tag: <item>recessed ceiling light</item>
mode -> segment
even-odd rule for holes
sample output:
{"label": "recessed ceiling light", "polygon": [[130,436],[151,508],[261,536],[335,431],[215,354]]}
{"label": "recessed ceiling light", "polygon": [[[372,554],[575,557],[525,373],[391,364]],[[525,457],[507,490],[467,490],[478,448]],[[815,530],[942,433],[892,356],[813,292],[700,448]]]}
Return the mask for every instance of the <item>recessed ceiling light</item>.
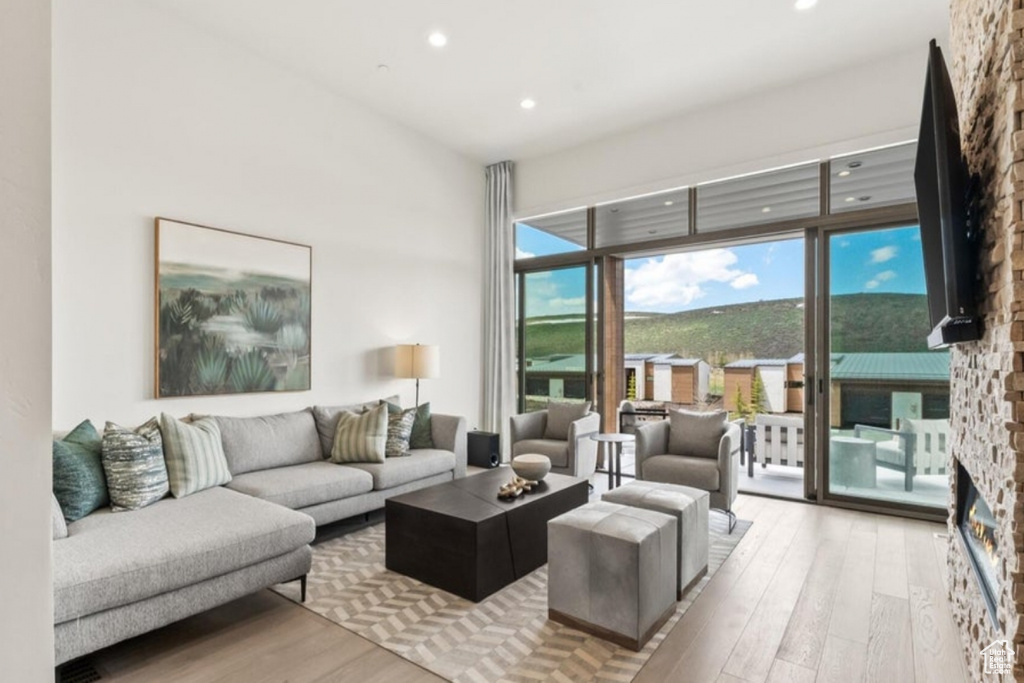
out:
{"label": "recessed ceiling light", "polygon": [[862,162],[858,161],[852,161],[847,164],[847,167],[851,169],[855,169],[860,167],[862,166]]}
{"label": "recessed ceiling light", "polygon": [[858,201],[865,202],[870,200],[872,196],[860,196],[859,198],[858,196]]}
{"label": "recessed ceiling light", "polygon": [[840,177],[846,177],[850,175],[852,171],[846,170],[842,170],[844,171],[840,171],[837,175]]}
{"label": "recessed ceiling light", "polygon": [[658,231],[655,229],[650,229],[646,232],[651,235],[657,234]]}
{"label": "recessed ceiling light", "polygon": [[618,213],[619,209],[620,208],[615,207],[613,208],[611,208],[610,211],[612,213]]}
{"label": "recessed ceiling light", "polygon": [[389,66],[386,64],[378,64],[377,69],[378,73],[384,74],[389,72]]}
{"label": "recessed ceiling light", "polygon": [[665,207],[666,206],[672,206],[674,203],[674,201],[670,200],[668,200],[664,202]]}
{"label": "recessed ceiling light", "polygon": [[796,0],[794,7],[798,10],[806,10],[811,8],[815,6],[818,0]]}
{"label": "recessed ceiling light", "polygon": [[524,109],[529,110],[535,108],[536,104],[535,100],[528,98],[524,98],[520,103],[520,107]]}
{"label": "recessed ceiling light", "polygon": [[771,208],[770,206],[766,206],[761,209],[762,213],[767,213],[771,212]]}
{"label": "recessed ceiling light", "polygon": [[847,202],[852,202],[856,201],[856,198],[854,197],[846,197],[845,200]]}
{"label": "recessed ceiling light", "polygon": [[444,47],[447,43],[448,39],[446,35],[438,31],[435,31],[428,36],[428,41],[433,47],[438,48]]}

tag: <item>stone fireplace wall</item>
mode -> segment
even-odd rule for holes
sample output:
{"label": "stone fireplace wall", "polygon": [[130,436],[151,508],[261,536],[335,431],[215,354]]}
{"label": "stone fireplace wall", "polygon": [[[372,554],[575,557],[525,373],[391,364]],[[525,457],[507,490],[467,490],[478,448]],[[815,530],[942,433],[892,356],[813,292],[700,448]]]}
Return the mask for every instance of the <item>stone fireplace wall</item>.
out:
{"label": "stone fireplace wall", "polygon": [[1024,209],[1024,128],[1022,122],[1024,103],[1024,0],[951,0],[950,49],[946,56],[958,102],[962,140],[970,168],[981,175],[984,200],[983,241],[980,258],[985,292],[983,340],[954,348],[951,358],[951,451],[968,471],[998,520],[1001,591],[997,598],[998,625],[992,625],[977,581],[954,526],[953,509],[957,482],[952,481],[949,530],[949,586],[954,616],[973,678],[982,680],[982,648],[1003,637],[1014,643],[1017,653],[1015,675],[1004,680],[1024,680],[1024,443]]}

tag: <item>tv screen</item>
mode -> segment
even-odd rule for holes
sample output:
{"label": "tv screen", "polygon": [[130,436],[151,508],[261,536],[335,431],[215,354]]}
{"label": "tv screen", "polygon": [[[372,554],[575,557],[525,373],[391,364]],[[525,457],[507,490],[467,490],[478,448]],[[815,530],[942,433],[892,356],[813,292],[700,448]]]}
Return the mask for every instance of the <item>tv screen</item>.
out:
{"label": "tv screen", "polygon": [[976,308],[977,256],[975,231],[971,229],[968,213],[969,174],[961,149],[958,115],[953,87],[940,48],[931,40],[916,163],[914,172],[930,318],[933,330],[928,339],[929,348],[935,348],[980,338],[980,326]]}

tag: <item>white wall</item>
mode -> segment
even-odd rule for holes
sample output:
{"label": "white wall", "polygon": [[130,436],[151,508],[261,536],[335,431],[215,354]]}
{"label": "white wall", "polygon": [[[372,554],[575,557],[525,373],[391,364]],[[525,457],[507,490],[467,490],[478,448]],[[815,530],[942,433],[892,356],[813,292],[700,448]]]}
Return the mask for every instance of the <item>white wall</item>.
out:
{"label": "white wall", "polygon": [[50,426],[51,317],[50,305],[50,3],[37,0],[1,0],[0,5],[0,135],[0,587],[0,679],[31,682],[53,680],[53,657],[50,502],[51,479]]}
{"label": "white wall", "polygon": [[[300,76],[177,20],[171,15],[128,0],[60,1],[54,8],[54,426],[67,429],[85,417],[136,424],[161,411],[177,414],[196,412],[245,415],[297,409],[311,404],[362,401],[401,391],[407,404],[413,402],[413,381],[392,379],[385,350],[400,342],[433,343],[442,347],[442,377],[422,382],[421,395],[438,412],[466,415],[472,428],[479,421],[481,385],[481,307],[484,173],[480,165],[326,90]],[[154,400],[153,216],[163,216],[313,245],[312,392]]]}
{"label": "white wall", "polygon": [[927,51],[922,44],[921,49],[842,72],[694,112],[548,155],[517,160],[516,176],[515,215],[522,217],[696,183],[916,138],[923,93]]}

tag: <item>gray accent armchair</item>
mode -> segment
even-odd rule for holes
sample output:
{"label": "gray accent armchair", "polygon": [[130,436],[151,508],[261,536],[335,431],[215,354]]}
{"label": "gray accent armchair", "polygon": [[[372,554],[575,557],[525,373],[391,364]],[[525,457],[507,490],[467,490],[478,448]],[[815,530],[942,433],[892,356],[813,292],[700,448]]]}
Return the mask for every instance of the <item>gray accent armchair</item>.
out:
{"label": "gray accent armchair", "polygon": [[731,509],[738,492],[738,481],[740,469],[741,431],[737,422],[729,423],[718,444],[717,457],[712,458],[670,453],[671,424],[669,420],[644,423],[636,429],[636,478],[641,480],[682,485],[708,491],[710,508],[720,510],[729,516],[729,528],[730,534],[735,524],[735,516]]}
{"label": "gray accent armchair", "polygon": [[551,461],[552,465],[551,471],[589,480],[594,474],[597,466],[597,443],[589,437],[600,430],[600,415],[592,411],[569,425],[569,436],[566,441],[544,438],[547,424],[548,410],[540,410],[513,416],[510,419],[511,452],[513,456],[530,453],[546,455]]}

